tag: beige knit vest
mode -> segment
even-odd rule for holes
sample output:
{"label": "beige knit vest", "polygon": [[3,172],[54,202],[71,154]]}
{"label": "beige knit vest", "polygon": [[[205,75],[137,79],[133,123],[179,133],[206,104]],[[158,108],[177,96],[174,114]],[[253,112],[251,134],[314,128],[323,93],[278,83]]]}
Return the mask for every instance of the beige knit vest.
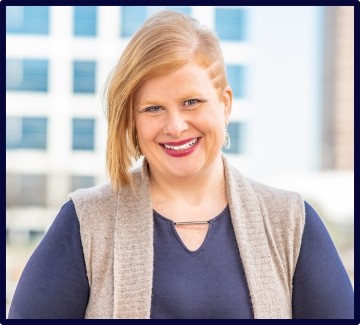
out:
{"label": "beige knit vest", "polygon": [[[118,195],[114,194],[110,183],[92,188],[78,190],[68,196],[74,202],[80,225],[80,232],[90,289],[90,293],[85,318],[150,318],[153,269],[153,212],[151,203],[147,162],[144,158],[143,166],[133,171],[134,191],[130,185],[122,187]],[[251,297],[251,301],[255,318],[292,318],[292,280],[299,253],[305,217],[303,201],[299,194],[273,188],[245,178],[223,158],[225,170],[227,192],[232,222]]]}

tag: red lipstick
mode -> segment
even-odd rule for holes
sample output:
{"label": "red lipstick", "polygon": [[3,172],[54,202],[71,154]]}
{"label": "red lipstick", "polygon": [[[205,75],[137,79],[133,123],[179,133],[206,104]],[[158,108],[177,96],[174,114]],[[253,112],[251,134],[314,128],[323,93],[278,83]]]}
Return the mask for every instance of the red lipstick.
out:
{"label": "red lipstick", "polygon": [[189,142],[197,138],[187,138],[189,139],[185,139],[178,142],[168,142],[162,143],[160,144],[164,144],[172,146],[179,146]]}
{"label": "red lipstick", "polygon": [[[197,147],[201,139],[202,138],[188,138],[190,139],[186,139],[176,142],[170,142],[160,143],[160,145],[166,154],[170,155],[169,156],[178,158],[186,156],[192,153]],[[164,144],[170,146],[179,146],[187,143],[193,140],[197,139],[196,143],[192,146],[188,148],[179,150],[169,149],[164,146]]]}

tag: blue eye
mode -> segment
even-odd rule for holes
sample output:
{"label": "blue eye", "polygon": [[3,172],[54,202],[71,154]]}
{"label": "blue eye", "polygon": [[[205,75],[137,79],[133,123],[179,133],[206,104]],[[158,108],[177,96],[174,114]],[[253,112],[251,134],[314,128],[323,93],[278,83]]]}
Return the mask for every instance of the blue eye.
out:
{"label": "blue eye", "polygon": [[191,100],[186,100],[185,103],[187,106],[191,106],[199,103],[200,101],[196,99],[189,99]]}
{"label": "blue eye", "polygon": [[161,107],[159,106],[151,106],[153,107],[149,107],[144,110],[147,112],[156,112],[160,111]]}

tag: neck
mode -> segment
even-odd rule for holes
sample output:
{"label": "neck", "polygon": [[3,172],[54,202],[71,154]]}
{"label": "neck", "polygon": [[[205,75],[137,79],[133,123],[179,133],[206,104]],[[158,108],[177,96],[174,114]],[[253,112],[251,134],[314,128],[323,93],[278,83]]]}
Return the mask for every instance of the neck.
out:
{"label": "neck", "polygon": [[163,175],[159,173],[152,173],[150,167],[150,182],[151,194],[154,207],[155,209],[158,204],[162,205],[166,202],[180,202],[182,201],[188,205],[197,206],[202,204],[205,202],[213,199],[226,201],[224,167],[221,155],[220,153],[212,164],[205,169],[190,177],[173,177],[170,175]]}

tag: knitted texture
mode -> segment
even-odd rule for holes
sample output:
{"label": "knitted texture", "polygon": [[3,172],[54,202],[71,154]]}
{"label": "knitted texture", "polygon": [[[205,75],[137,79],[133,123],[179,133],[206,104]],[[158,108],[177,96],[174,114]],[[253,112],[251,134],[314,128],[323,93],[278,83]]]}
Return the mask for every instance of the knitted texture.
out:
{"label": "knitted texture", "polygon": [[304,229],[305,213],[303,200],[299,194],[287,191],[276,189],[243,177],[236,169],[228,165],[225,160],[225,166],[227,193],[232,221],[249,289],[255,318],[292,318],[292,280],[300,250],[302,234]]}
{"label": "knitted texture", "polygon": [[[150,318],[153,268],[153,212],[151,204],[148,164],[145,158],[143,166],[133,171],[133,188],[129,185],[122,187],[117,195],[114,194],[110,183],[88,189],[82,189],[70,194],[69,198],[73,200],[80,224],[80,232],[90,289],[90,295],[85,318]],[[273,188],[245,178],[235,168],[231,167],[223,155],[227,192],[232,222],[250,293],[255,318],[291,318],[292,280],[300,248],[305,216],[303,200],[299,194]]]}

